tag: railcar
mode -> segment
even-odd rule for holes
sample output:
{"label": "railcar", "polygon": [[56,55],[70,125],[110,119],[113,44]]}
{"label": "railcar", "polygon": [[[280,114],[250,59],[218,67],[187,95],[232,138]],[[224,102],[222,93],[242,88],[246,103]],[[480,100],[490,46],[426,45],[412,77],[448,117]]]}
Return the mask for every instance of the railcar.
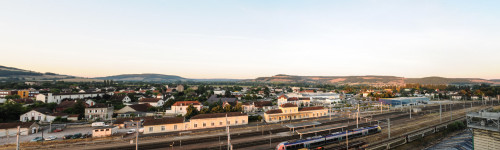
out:
{"label": "railcar", "polygon": [[334,143],[345,140],[347,135],[348,139],[364,136],[381,132],[381,127],[379,126],[372,126],[370,127],[365,127],[351,130],[347,130],[343,132],[337,132],[323,136],[319,136],[311,137],[305,139],[293,141],[288,141],[279,143],[276,148],[276,150],[296,150],[304,148],[315,148],[324,145]]}

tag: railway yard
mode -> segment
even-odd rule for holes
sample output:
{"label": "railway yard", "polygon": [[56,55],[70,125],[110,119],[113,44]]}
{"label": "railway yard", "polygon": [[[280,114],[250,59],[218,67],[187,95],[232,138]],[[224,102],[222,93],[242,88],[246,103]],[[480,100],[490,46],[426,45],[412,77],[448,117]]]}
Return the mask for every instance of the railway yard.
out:
{"label": "railway yard", "polygon": [[[350,115],[345,114],[328,117],[260,125],[250,125],[238,127],[231,127],[230,132],[230,141],[233,149],[275,149],[280,142],[297,140],[315,136],[325,135],[331,133],[368,126],[379,125],[382,129],[380,133],[349,139],[348,138],[349,148],[381,149],[385,149],[388,143],[392,143],[391,148],[395,145],[402,144],[410,141],[400,141],[408,136],[418,133],[428,134],[425,132],[431,128],[436,129],[436,127],[441,126],[456,120],[463,120],[466,112],[470,111],[474,111],[490,107],[493,105],[500,105],[496,101],[492,104],[483,105],[478,101],[471,103],[456,102],[455,104],[442,104],[442,115],[440,120],[439,109],[441,105],[437,104],[422,106],[417,106],[421,111],[412,113],[410,118],[409,108],[391,108],[391,110],[385,110],[381,113],[361,113],[357,126],[354,112]],[[222,128],[216,130],[198,131],[190,133],[173,133],[153,135],[142,135],[138,145],[139,149],[217,149],[227,149],[228,142],[226,130]],[[71,145],[64,147],[49,147],[55,149],[114,149],[118,150],[135,149],[137,146],[129,141],[134,137],[126,137],[122,139],[102,144],[88,144],[84,148],[77,145]],[[346,140],[340,142],[322,145],[326,149],[346,149]],[[390,138],[389,138],[387,121],[390,120]],[[28,147],[27,149],[37,149]]]}

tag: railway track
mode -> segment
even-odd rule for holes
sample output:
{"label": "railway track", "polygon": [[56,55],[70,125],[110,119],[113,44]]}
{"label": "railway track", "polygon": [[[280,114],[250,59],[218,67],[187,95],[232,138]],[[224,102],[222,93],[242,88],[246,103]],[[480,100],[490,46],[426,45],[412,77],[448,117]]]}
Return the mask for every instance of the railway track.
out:
{"label": "railway track", "polygon": [[[373,120],[384,120],[387,118],[391,118],[391,121],[396,121],[405,118],[409,118],[409,113],[402,111],[396,111],[388,113],[371,115],[372,121],[366,123],[362,123],[358,126],[364,126],[371,125],[377,122]],[[205,143],[227,140],[227,136],[214,136],[201,139],[197,139],[183,140],[182,143],[183,147],[185,145]],[[179,142],[172,141],[168,142],[162,142],[143,144],[139,144],[139,149],[151,149],[167,147],[175,146],[179,146]],[[268,144],[269,140],[258,140],[250,142],[242,143],[234,143],[232,148],[243,148],[252,146]],[[328,117],[324,117],[326,118],[318,119],[323,124],[317,126],[331,125],[348,122],[355,122],[357,119],[345,119],[332,121],[328,121]],[[247,132],[249,133],[231,134],[231,139],[249,138],[256,136],[263,136],[262,132]],[[297,135],[292,135],[292,136],[277,138],[273,138],[273,141],[285,141],[297,139],[300,137]],[[264,130],[264,133],[273,132],[271,133],[289,132],[288,128],[280,127],[282,128],[278,128],[270,130]],[[435,112],[439,112],[439,105],[435,106],[429,106],[422,108],[422,112],[430,111]],[[122,150],[131,149],[135,149],[135,145],[119,146],[111,149],[118,149]],[[457,110],[461,108],[463,109],[462,105],[457,103],[453,106],[452,110]],[[320,135],[328,134],[330,131],[324,131],[315,134]],[[303,135],[304,138],[316,135],[313,133],[309,134]],[[209,148],[203,148],[206,149],[220,149],[220,147],[211,147]],[[351,129],[356,127],[356,125],[350,125],[347,129]],[[443,113],[451,110],[448,107],[445,111],[443,105]],[[416,117],[423,114],[412,114]],[[481,105],[477,103],[473,105],[475,106]],[[330,132],[336,132],[334,129]],[[360,120],[361,123],[365,121]],[[469,107],[471,105],[468,103]]]}

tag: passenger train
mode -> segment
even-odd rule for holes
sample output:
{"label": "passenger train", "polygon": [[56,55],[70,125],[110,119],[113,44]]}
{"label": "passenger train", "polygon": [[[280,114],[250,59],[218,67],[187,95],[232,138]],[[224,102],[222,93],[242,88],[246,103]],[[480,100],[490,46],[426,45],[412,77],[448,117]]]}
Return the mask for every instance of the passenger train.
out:
{"label": "passenger train", "polygon": [[366,127],[334,133],[323,136],[319,136],[311,137],[304,139],[289,142],[289,141],[285,142],[281,142],[281,143],[277,145],[276,150],[295,150],[305,148],[315,148],[324,145],[334,143],[345,140],[346,138],[346,132],[349,139],[364,136],[381,132],[381,127],[379,126],[373,126],[369,127]]}

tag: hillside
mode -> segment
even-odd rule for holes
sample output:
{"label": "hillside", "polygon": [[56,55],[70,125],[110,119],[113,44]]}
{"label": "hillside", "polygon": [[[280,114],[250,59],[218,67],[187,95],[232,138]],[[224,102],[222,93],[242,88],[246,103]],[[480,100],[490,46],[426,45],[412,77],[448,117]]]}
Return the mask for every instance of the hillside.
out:
{"label": "hillside", "polygon": [[68,79],[72,79],[77,78],[73,76],[63,75],[48,72],[44,73],[37,72],[29,70],[20,69],[12,67],[0,66],[0,79],[20,80],[53,80]]}
{"label": "hillside", "polygon": [[370,85],[374,86],[393,85],[402,85],[410,83],[429,84],[478,84],[485,83],[494,84],[498,84],[498,81],[488,80],[477,78],[451,78],[435,77],[413,78],[408,78],[392,76],[299,76],[279,74],[271,77],[260,77],[250,81],[260,82],[277,83],[304,83],[335,84],[342,85],[340,84],[359,85]]}
{"label": "hillside", "polygon": [[122,81],[142,81],[146,82],[153,81],[173,81],[177,80],[179,81],[186,80],[185,78],[178,76],[173,75],[153,74],[124,74],[120,75],[117,75],[111,76],[94,78],[97,79],[107,80]]}

